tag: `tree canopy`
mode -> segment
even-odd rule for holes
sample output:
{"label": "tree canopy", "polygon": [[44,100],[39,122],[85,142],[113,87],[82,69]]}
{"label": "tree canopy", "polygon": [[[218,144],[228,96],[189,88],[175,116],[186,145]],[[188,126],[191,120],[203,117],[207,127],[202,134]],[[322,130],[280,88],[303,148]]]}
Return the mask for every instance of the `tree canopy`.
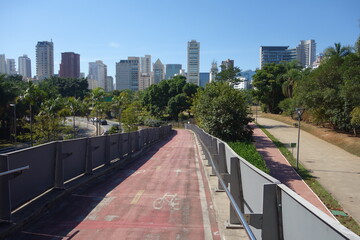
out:
{"label": "tree canopy", "polygon": [[163,80],[156,84],[151,85],[148,89],[144,90],[142,101],[142,105],[154,116],[158,118],[162,118],[167,114],[171,119],[178,120],[178,116],[181,112],[186,110],[190,108],[191,104],[190,98],[196,93],[198,87],[194,84],[186,82],[186,78],[182,76],[175,76],[174,78],[167,80]]}
{"label": "tree canopy", "polygon": [[214,82],[206,85],[205,89],[200,89],[195,96],[193,109],[196,120],[199,126],[209,133],[226,141],[239,141],[250,140],[252,132],[248,127],[248,124],[251,120],[248,113],[248,107],[245,94],[241,91],[235,89],[226,82]]}
{"label": "tree canopy", "polygon": [[240,81],[239,78],[241,76],[241,72],[240,68],[235,66],[236,67],[229,66],[231,67],[225,68],[223,65],[222,69],[224,69],[216,75],[216,80],[219,81],[225,81],[231,83],[236,83]]}

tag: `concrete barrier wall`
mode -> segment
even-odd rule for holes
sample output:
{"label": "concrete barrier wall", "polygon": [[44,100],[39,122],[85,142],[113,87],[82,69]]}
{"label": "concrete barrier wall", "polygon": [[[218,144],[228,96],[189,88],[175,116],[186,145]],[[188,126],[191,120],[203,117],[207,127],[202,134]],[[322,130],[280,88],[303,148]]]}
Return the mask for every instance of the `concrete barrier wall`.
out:
{"label": "concrete barrier wall", "polygon": [[[239,162],[237,171],[239,172],[239,179],[240,185],[230,182],[230,188],[238,185],[242,194],[233,197],[244,205],[242,214],[248,217],[248,223],[256,239],[289,239],[293,240],[312,239],[360,239],[360,237],[355,234],[335,220],[321,211],[287,187],[279,182],[278,180],[263,172],[239,156],[223,141],[208,134],[196,126],[191,124],[186,124],[185,127],[192,130],[197,136],[204,150],[205,157],[211,158],[214,163],[212,166],[218,170],[222,163],[214,161],[214,159],[224,159],[225,169],[223,173],[229,174],[233,172],[230,159],[236,157]],[[225,154],[224,158],[218,157],[220,144],[225,146]],[[233,221],[231,214],[231,209],[229,222]]]}
{"label": "concrete barrier wall", "polygon": [[109,135],[110,147],[110,159],[113,159],[120,158],[120,143],[121,139],[120,138],[121,134],[117,133],[119,134],[115,134]]}
{"label": "concrete barrier wall", "polygon": [[12,209],[15,209],[24,203],[54,186],[55,172],[54,174],[55,164],[55,159],[56,147],[55,143],[49,143],[40,146],[14,152],[7,154],[9,170],[18,168],[29,165],[30,169],[25,171],[19,176],[9,181],[11,192],[10,191],[11,205]]}
{"label": "concrete barrier wall", "polygon": [[95,168],[105,164],[105,146],[106,142],[105,141],[107,136],[101,136],[97,137],[93,137],[91,140],[92,156],[92,164],[93,168]]}
{"label": "concrete barrier wall", "polygon": [[63,157],[62,155],[64,170],[64,181],[67,181],[79,175],[84,173],[86,169],[86,158],[87,140],[86,138],[82,138],[84,139],[70,140],[69,140],[57,143],[62,145],[62,151]]}
{"label": "concrete barrier wall", "polygon": [[152,128],[140,130],[140,132],[125,133],[95,137],[71,140],[53,142],[26,149],[0,155],[0,171],[1,173],[23,167],[29,166],[29,169],[3,176],[0,177],[0,220],[11,220],[11,211],[19,207],[28,201],[53,188],[64,188],[64,183],[73,178],[85,174],[91,174],[94,169],[102,165],[109,165],[113,159],[120,159],[129,156],[133,153],[141,151],[145,146],[158,140],[171,132],[171,126],[165,126],[158,128]]}

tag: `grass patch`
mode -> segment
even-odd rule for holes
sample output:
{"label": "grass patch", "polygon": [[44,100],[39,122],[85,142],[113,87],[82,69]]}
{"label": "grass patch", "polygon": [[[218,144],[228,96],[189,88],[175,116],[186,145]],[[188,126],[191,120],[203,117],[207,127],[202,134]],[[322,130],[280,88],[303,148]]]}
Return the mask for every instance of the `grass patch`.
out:
{"label": "grass patch", "polygon": [[270,170],[266,165],[265,161],[256,149],[256,148],[252,143],[248,142],[228,142],[228,145],[240,156],[245,159],[253,165],[268,174],[270,173]]}
{"label": "grass patch", "polygon": [[[339,210],[343,211],[342,207],[332,195],[328,192],[326,190],[316,179],[303,165],[299,163],[299,169],[297,170],[295,169],[301,177],[306,183],[314,192],[321,199],[328,209]],[[268,136],[279,149],[283,155],[287,158],[288,162],[296,169],[296,159],[288,149],[277,139],[271,134],[265,128],[258,124],[259,128]],[[353,218],[349,216],[345,217],[341,216],[335,216],[343,225],[358,235],[360,235],[360,226]]]}

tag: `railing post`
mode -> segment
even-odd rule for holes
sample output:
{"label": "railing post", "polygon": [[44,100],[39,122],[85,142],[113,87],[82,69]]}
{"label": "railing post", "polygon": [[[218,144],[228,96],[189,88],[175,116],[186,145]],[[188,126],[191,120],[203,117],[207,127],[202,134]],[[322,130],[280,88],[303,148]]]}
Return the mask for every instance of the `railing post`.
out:
{"label": "railing post", "polygon": [[211,137],[211,147],[212,145],[211,149],[212,153],[211,151],[212,163],[212,171],[211,175],[214,176],[216,176],[215,169],[216,168],[218,167],[218,150],[217,139],[213,137]]}
{"label": "railing post", "polygon": [[[221,142],[219,144],[218,164],[218,172],[221,174],[228,174],[227,168],[226,165],[226,159],[225,144]],[[223,191],[224,191],[222,184],[221,186],[220,178],[218,181],[218,189],[216,190]],[[225,178],[223,178],[223,179],[226,183]]]}
{"label": "railing post", "polygon": [[111,162],[110,156],[111,146],[110,139],[110,135],[106,135],[105,138],[105,152],[104,156],[105,154],[104,158],[105,156],[105,162],[104,160],[105,165],[110,165],[110,160]]}
{"label": "railing post", "polygon": [[[243,194],[242,183],[240,167],[240,163],[239,158],[233,156],[230,160],[231,167],[230,170],[230,190],[231,194],[234,198],[236,203],[239,207],[242,213],[244,213],[244,207]],[[230,224],[240,224],[240,222],[235,211],[231,205],[230,207]]]}
{"label": "railing post", "polygon": [[141,150],[144,145],[144,132],[143,130],[139,130],[138,133],[138,139],[139,137],[138,144],[138,149]]}
{"label": "railing post", "polygon": [[263,193],[263,208],[262,231],[262,239],[267,240],[279,240],[277,239],[284,240],[283,233],[282,215],[281,198],[281,191],[276,184],[270,183],[272,184],[264,184]]}
{"label": "railing post", "polygon": [[91,138],[87,138],[86,149],[86,165],[85,174],[87,174],[91,175],[93,173],[92,168],[93,168],[92,159],[92,151],[93,151],[92,147],[92,143]]}
{"label": "railing post", "polygon": [[[11,220],[11,201],[10,190],[9,175],[0,176],[0,220],[10,222]],[[9,170],[8,165],[8,156],[0,156],[0,172],[5,172]]]}
{"label": "railing post", "polygon": [[139,131],[137,131],[133,133],[134,135],[134,152],[135,152],[139,151],[140,147],[139,144],[140,140]]}
{"label": "railing post", "polygon": [[55,179],[54,188],[59,189],[64,189],[64,171],[63,156],[63,152],[62,141],[59,141],[55,143],[56,145],[56,149],[55,168]]}
{"label": "railing post", "polygon": [[123,135],[121,132],[118,137],[118,157],[119,159],[123,158]]}

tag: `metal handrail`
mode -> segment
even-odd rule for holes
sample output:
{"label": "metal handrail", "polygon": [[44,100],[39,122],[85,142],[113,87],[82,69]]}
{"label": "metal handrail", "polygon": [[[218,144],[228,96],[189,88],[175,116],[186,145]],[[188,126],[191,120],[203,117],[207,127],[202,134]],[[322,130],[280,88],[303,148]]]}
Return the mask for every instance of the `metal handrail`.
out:
{"label": "metal handrail", "polygon": [[234,198],[230,192],[227,186],[224,182],[221,176],[216,167],[212,158],[212,154],[211,154],[206,146],[203,142],[199,136],[198,140],[199,139],[202,145],[207,152],[209,156],[214,171],[220,182],[228,197],[230,201],[231,206],[233,207],[236,213],[248,236],[251,240],[256,240],[256,238],[253,233],[250,227],[241,211],[239,207],[236,203]]}
{"label": "metal handrail", "polygon": [[24,167],[23,167],[7,171],[3,172],[0,173],[0,176],[3,176],[18,172],[29,169],[29,165]]}

